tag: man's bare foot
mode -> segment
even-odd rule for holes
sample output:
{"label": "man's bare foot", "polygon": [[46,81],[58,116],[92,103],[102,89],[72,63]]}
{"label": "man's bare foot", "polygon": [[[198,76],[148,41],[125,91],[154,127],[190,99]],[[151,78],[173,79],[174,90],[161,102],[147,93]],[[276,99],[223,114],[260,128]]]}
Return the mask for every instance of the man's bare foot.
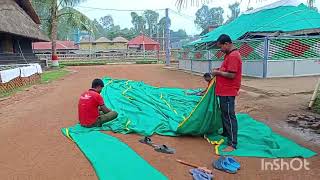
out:
{"label": "man's bare foot", "polygon": [[235,150],[236,149],[231,146],[229,146],[222,151],[224,152],[230,152]]}

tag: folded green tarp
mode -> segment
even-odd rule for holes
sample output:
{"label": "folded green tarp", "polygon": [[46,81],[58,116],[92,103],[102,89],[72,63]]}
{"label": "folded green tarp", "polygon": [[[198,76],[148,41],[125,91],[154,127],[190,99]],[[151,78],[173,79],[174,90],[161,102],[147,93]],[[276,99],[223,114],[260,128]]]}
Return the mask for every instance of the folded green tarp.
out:
{"label": "folded green tarp", "polygon": [[[126,167],[126,170],[131,172],[138,177],[142,172],[136,172],[136,168],[145,168],[150,170],[150,177],[160,177],[157,179],[166,178],[151,167],[145,162],[128,147],[114,138],[105,134],[96,131],[103,130],[116,132],[125,134],[130,133],[136,133],[147,136],[154,134],[169,136],[191,135],[198,136],[203,136],[211,143],[215,145],[217,154],[228,154],[236,156],[249,156],[270,158],[301,157],[308,158],[316,155],[316,153],[299,145],[292,141],[280,135],[275,133],[266,125],[253,119],[249,116],[245,114],[241,114],[237,115],[239,127],[238,136],[238,149],[229,153],[221,152],[225,146],[226,140],[218,134],[221,129],[221,122],[220,111],[217,99],[214,92],[215,82],[212,82],[205,96],[202,97],[186,94],[195,91],[177,88],[160,88],[148,85],[142,82],[104,78],[105,87],[101,93],[108,107],[118,112],[118,118],[105,124],[100,128],[83,128],[78,125],[62,130],[65,135],[69,135],[76,143],[93,165],[100,179],[115,177],[118,172],[105,167],[110,166],[114,166],[111,168],[121,168]],[[112,150],[115,145],[118,152]],[[118,164],[117,161],[125,163],[124,165]],[[135,168],[131,166],[137,164]]]}
{"label": "folded green tarp", "polygon": [[74,126],[69,128],[62,129],[63,134],[65,135],[75,142],[91,163],[94,168],[99,179],[104,180],[126,180],[131,179],[148,180],[152,179],[157,180],[166,180],[169,179],[160,172],[154,168],[147,162],[141,157],[137,154],[127,145],[116,138],[101,132],[96,131],[100,129],[91,128],[93,129],[84,128],[79,125]]}

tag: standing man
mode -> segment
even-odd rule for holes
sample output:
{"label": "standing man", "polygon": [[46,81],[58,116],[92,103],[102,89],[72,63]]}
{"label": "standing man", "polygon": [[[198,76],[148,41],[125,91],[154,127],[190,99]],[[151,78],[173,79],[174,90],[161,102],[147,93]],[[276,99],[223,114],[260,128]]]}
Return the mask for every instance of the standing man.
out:
{"label": "standing man", "polygon": [[228,35],[222,34],[217,41],[217,45],[225,55],[223,63],[219,69],[214,69],[212,73],[213,76],[216,76],[216,85],[215,94],[219,97],[220,103],[220,107],[222,112],[223,136],[227,137],[228,141],[228,147],[224,151],[228,152],[233,150],[237,148],[237,136],[238,126],[236,117],[235,112],[235,97],[238,95],[241,84],[242,72],[242,63],[241,56],[239,52],[233,44],[230,37]]}
{"label": "standing man", "polygon": [[90,128],[93,127],[100,127],[105,123],[110,121],[116,118],[118,114],[117,113],[117,112],[111,110],[106,107],[103,98],[100,94],[104,86],[104,82],[100,79],[94,79],[92,83],[91,89],[90,89],[82,94],[81,94],[78,105],[78,109],[79,121],[81,125],[81,126]]}

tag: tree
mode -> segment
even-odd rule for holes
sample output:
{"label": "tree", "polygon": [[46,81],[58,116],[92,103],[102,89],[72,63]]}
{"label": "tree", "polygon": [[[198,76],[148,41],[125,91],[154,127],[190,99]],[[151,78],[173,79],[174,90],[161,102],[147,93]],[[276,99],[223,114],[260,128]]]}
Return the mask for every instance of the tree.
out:
{"label": "tree", "polygon": [[111,40],[118,36],[119,36],[121,29],[122,28],[118,25],[115,25],[117,26],[113,26],[108,32],[107,30],[107,38]]}
{"label": "tree", "polygon": [[172,43],[181,41],[182,40],[188,38],[188,36],[186,32],[184,30],[180,29],[177,31],[172,31],[170,32],[171,38],[170,42]]}
{"label": "tree", "polygon": [[105,28],[106,30],[110,30],[114,25],[114,22],[112,16],[110,15],[108,15],[100,18],[100,22],[104,29]]}
{"label": "tree", "polygon": [[133,29],[132,29],[125,28],[121,30],[119,36],[121,36],[129,40],[134,39],[132,38],[136,37],[137,34],[134,33]]}
{"label": "tree", "polygon": [[[65,39],[69,40],[73,38],[75,34],[76,31],[81,30],[87,31],[91,34],[93,34],[96,29],[98,28],[96,28],[91,20],[83,14],[77,10],[73,8],[69,7],[62,8],[64,9],[59,10],[59,14],[64,14],[64,15],[58,18],[58,26],[57,24],[58,30],[57,28],[58,34],[58,39]],[[59,34],[65,34],[65,37],[63,38],[60,36],[59,38]]]}
{"label": "tree", "polygon": [[207,28],[210,25],[221,25],[223,22],[223,16],[224,10],[220,7],[208,9],[210,8],[204,4],[196,13],[196,19],[194,22],[198,27],[199,28],[203,30]]}
{"label": "tree", "polygon": [[[166,17],[164,17],[160,19],[157,26],[158,26],[157,33],[157,37],[159,42],[161,43],[162,47],[164,47],[165,38],[166,22]],[[169,19],[169,28],[171,25],[171,19]]]}
{"label": "tree", "polygon": [[97,39],[101,37],[105,37],[107,36],[107,32],[103,27],[97,20],[98,19],[94,19],[93,22],[92,21],[94,28],[95,26],[94,35],[96,39]]}
{"label": "tree", "polygon": [[47,23],[43,23],[48,26],[44,29],[50,33],[47,33],[51,36],[52,46],[52,59],[57,56],[56,55],[56,44],[58,33],[58,24],[59,18],[66,16],[68,16],[67,20],[72,24],[77,24],[77,25],[81,24],[82,27],[89,27],[84,23],[86,22],[80,22],[85,19],[86,19],[84,15],[80,13],[71,7],[74,7],[79,4],[86,0],[33,0],[32,2],[34,6],[36,11],[39,12],[39,15],[44,14],[44,18],[39,17],[44,21],[48,21]]}
{"label": "tree", "polygon": [[141,32],[145,32],[146,21],[143,16],[139,16],[137,13],[133,12],[131,12],[132,21],[131,19],[131,21],[134,27],[134,30],[136,34],[140,34]]}
{"label": "tree", "polygon": [[223,16],[224,12],[223,8],[219,7],[215,8],[211,8],[210,11],[210,17],[211,15],[213,22],[212,20],[211,25],[219,25],[223,24],[224,19]]}
{"label": "tree", "polygon": [[[164,37],[166,26],[166,17],[164,17],[160,19],[157,25],[158,31],[158,36],[163,37]],[[169,19],[169,28],[171,25],[171,19]]]}
{"label": "tree", "polygon": [[[164,17],[160,19],[157,25],[158,27],[158,32],[160,32],[160,33],[165,31],[166,25],[166,17]],[[169,17],[169,28],[171,25],[171,20]]]}
{"label": "tree", "polygon": [[231,12],[231,16],[228,16],[228,19],[226,23],[227,24],[229,23],[238,17],[240,13],[240,3],[236,2],[236,3],[229,5],[229,8]]}
{"label": "tree", "polygon": [[159,13],[156,12],[152,10],[146,10],[143,15],[145,20],[146,20],[146,22],[148,26],[148,35],[152,37],[154,33],[155,35],[156,33],[157,24],[159,17]]}

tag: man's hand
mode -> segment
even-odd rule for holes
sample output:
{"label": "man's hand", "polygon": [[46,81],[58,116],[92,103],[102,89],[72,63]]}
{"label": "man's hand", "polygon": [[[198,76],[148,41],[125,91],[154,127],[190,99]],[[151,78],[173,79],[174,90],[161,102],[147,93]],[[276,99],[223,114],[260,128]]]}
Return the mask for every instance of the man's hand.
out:
{"label": "man's hand", "polygon": [[204,96],[205,93],[201,92],[196,95],[198,96]]}
{"label": "man's hand", "polygon": [[218,76],[222,73],[221,72],[219,69],[215,68],[214,70],[213,68],[212,75],[213,76]]}
{"label": "man's hand", "polygon": [[235,78],[235,73],[231,72],[226,72],[215,69],[212,71],[212,75],[215,76],[222,76],[226,78],[232,79]]}
{"label": "man's hand", "polygon": [[100,109],[105,113],[111,112],[110,108],[109,110],[105,105],[100,106]]}

